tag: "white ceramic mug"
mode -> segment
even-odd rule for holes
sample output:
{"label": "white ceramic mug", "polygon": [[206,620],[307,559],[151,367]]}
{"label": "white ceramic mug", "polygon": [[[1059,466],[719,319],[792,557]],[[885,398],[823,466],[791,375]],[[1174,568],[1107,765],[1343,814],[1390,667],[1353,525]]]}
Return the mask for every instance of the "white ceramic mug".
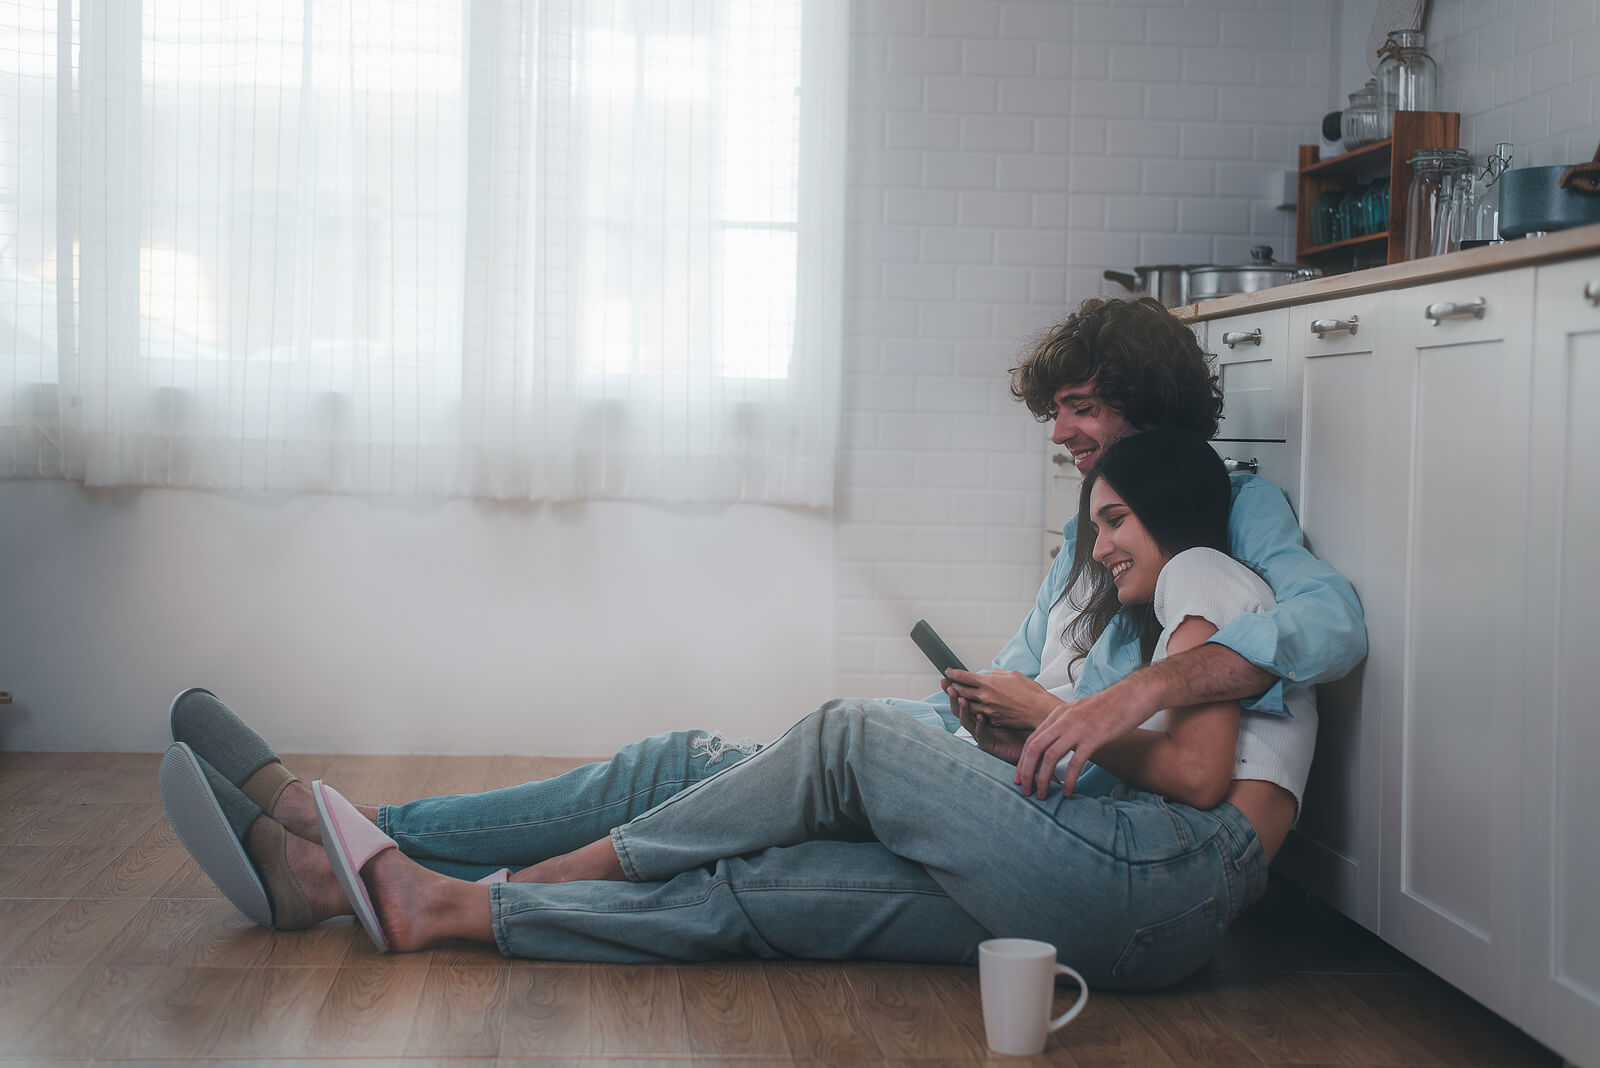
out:
{"label": "white ceramic mug", "polygon": [[[1049,1034],[1072,1020],[1085,1006],[1089,991],[1081,975],[1071,968],[1057,963],[1055,946],[1047,942],[1018,938],[1000,938],[982,942],[979,947],[979,964],[982,1007],[988,1046],[996,1052],[1014,1055],[1033,1055],[1042,1052]],[[1079,997],[1068,1011],[1052,1020],[1050,1014],[1054,996],[1054,981],[1057,974],[1070,975],[1079,985]]]}

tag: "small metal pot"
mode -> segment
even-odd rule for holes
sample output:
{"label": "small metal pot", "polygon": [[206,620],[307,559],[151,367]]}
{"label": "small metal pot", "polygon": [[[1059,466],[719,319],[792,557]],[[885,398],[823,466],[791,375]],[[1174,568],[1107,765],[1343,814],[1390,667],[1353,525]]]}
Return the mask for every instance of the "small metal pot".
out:
{"label": "small metal pot", "polygon": [[1188,303],[1187,276],[1192,265],[1156,265],[1135,267],[1132,274],[1109,270],[1102,272],[1105,279],[1119,283],[1136,297],[1152,296],[1165,307],[1175,307]]}
{"label": "small metal pot", "polygon": [[1188,274],[1188,299],[1195,302],[1259,290],[1291,282],[1320,277],[1323,273],[1319,268],[1273,262],[1271,247],[1262,245],[1251,248],[1251,263],[1233,267],[1207,266],[1191,268]]}

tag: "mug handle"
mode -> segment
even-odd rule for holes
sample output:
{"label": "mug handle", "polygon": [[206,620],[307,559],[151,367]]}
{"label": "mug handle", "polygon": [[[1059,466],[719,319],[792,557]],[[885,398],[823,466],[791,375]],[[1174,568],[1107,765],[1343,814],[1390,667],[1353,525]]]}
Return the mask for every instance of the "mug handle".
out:
{"label": "mug handle", "polygon": [[1080,987],[1080,992],[1073,1006],[1060,1016],[1050,1022],[1048,1030],[1052,1032],[1064,1026],[1078,1015],[1086,1004],[1089,994],[1088,986],[1081,975],[1073,969],[1065,965],[1057,963],[1055,967],[1056,974],[1065,974],[1074,979]]}

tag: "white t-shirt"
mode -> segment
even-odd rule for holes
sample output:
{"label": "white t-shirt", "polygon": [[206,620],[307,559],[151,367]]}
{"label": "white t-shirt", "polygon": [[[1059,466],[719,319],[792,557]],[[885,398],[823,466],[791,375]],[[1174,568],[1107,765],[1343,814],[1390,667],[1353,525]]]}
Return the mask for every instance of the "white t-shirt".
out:
{"label": "white t-shirt", "polygon": [[[1277,603],[1269,585],[1240,562],[1210,548],[1191,548],[1170,559],[1158,577],[1153,608],[1162,627],[1151,662],[1165,659],[1170,635],[1183,620],[1193,615],[1205,619],[1220,629],[1243,613],[1268,611]],[[1287,716],[1244,710],[1241,717],[1234,773],[1234,779],[1264,780],[1283,787],[1295,796],[1298,811],[1313,755],[1317,730],[1315,697],[1310,689],[1286,690]],[[1159,712],[1144,724],[1145,728],[1165,730],[1165,712]]]}
{"label": "white t-shirt", "polygon": [[[1075,646],[1062,638],[1067,628],[1079,613],[1072,605],[1075,596],[1069,593],[1067,597],[1059,598],[1048,612],[1045,648],[1041,652],[1041,667],[1036,679],[1039,685],[1063,701],[1069,703],[1075,699],[1075,687],[1069,670],[1074,659],[1080,655]],[[1078,669],[1083,666],[1079,660]]]}

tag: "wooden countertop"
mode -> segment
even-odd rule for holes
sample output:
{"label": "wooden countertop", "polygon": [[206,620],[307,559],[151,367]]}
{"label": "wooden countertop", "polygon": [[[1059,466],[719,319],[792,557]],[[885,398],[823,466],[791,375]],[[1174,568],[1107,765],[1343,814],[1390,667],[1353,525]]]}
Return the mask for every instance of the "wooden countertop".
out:
{"label": "wooden countertop", "polygon": [[1260,310],[1380,290],[1393,289],[1463,276],[1582,257],[1600,251],[1600,223],[1444,255],[1309,280],[1173,308],[1173,315],[1185,321],[1203,321],[1240,312]]}

